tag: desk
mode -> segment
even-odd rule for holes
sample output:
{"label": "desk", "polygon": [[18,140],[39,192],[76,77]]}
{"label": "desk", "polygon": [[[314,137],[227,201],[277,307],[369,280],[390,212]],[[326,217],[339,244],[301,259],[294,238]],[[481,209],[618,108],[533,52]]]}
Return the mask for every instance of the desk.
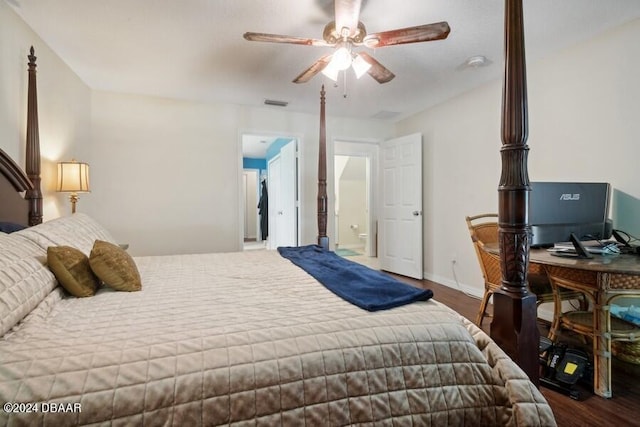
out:
{"label": "desk", "polygon": [[[628,296],[640,296],[640,256],[634,255],[595,255],[590,259],[570,258],[554,256],[546,250],[542,249],[530,250],[530,261],[543,265],[553,284],[553,278],[561,282],[560,284],[585,293],[589,298],[593,306],[594,333],[593,342],[594,372],[594,392],[600,396],[608,398],[612,396],[611,383],[611,339],[610,304],[617,298]],[[552,328],[558,329],[559,325],[554,321]],[[557,332],[553,329],[552,334]]]}
{"label": "desk", "polygon": [[[571,289],[584,292],[592,302],[594,313],[594,333],[593,346],[594,368],[594,392],[603,397],[611,397],[611,324],[609,320],[609,311],[611,302],[618,298],[628,296],[640,297],[640,256],[623,254],[617,255],[595,255],[590,259],[573,258],[553,256],[546,249],[530,249],[530,263],[541,264],[549,277],[564,279],[571,283]],[[497,253],[499,248],[487,246],[487,250]],[[554,325],[558,316],[554,313]]]}

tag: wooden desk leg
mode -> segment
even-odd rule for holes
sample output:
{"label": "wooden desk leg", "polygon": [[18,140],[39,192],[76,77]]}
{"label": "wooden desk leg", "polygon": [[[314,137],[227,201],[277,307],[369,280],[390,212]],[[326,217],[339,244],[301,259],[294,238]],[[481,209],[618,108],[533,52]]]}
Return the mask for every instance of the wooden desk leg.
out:
{"label": "wooden desk leg", "polygon": [[[611,337],[609,315],[605,291],[595,291],[593,352],[594,362],[594,393],[602,397],[607,398],[612,397],[611,382]],[[607,273],[598,273],[598,279],[599,289],[606,289],[609,283],[601,283],[608,281]]]}

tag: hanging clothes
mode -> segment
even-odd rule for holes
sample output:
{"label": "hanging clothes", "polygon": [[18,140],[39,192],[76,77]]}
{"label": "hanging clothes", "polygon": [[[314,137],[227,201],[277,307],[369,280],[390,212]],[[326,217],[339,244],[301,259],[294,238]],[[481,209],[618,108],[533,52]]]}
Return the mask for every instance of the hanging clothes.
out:
{"label": "hanging clothes", "polygon": [[261,194],[258,206],[260,218],[261,240],[267,240],[268,234],[268,196],[266,180],[263,179],[261,185]]}

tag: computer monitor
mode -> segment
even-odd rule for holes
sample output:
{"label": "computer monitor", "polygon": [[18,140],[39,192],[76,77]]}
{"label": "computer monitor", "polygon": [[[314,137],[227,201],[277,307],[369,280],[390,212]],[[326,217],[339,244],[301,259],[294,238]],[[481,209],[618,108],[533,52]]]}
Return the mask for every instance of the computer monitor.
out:
{"label": "computer monitor", "polygon": [[610,238],[612,233],[612,221],[608,218],[609,214],[610,184],[606,183],[546,182],[532,182],[529,207],[529,221],[532,231],[531,247],[549,247],[559,242],[594,240],[601,240]]}

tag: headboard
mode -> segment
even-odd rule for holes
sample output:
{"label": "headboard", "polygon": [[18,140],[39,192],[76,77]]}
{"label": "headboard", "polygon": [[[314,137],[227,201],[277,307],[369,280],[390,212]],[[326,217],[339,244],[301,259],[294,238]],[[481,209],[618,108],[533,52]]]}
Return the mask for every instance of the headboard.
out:
{"label": "headboard", "polygon": [[28,226],[29,210],[29,204],[27,200],[22,197],[21,193],[34,188],[28,177],[22,170],[4,151],[0,149],[0,170],[1,174],[0,181],[0,199],[2,203],[0,210],[0,221],[5,222],[10,222]]}
{"label": "headboard", "polygon": [[[37,106],[36,69],[34,50],[32,45],[28,59],[28,97],[26,143],[26,167],[24,172],[4,151],[0,149],[0,201],[0,221],[32,226],[42,222],[42,194],[40,185],[41,181],[41,168]],[[20,193],[24,192],[24,196]]]}

